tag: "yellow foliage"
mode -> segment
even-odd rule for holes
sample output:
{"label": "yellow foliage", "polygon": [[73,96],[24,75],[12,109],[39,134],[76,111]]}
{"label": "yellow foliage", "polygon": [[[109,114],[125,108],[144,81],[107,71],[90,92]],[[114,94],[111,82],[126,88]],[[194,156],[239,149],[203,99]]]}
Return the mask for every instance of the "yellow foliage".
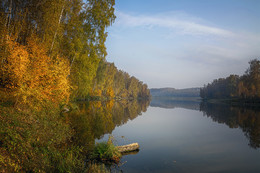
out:
{"label": "yellow foliage", "polygon": [[114,98],[115,94],[114,95],[114,91],[112,87],[109,87],[106,92],[106,95],[109,97]]}
{"label": "yellow foliage", "polygon": [[106,102],[106,108],[111,111],[114,105],[114,100],[110,100]]}
{"label": "yellow foliage", "polygon": [[93,96],[97,96],[101,97],[102,95],[102,90],[98,88],[94,90],[91,90],[90,95]]}
{"label": "yellow foliage", "polygon": [[3,55],[4,57],[5,62],[7,62],[1,69],[4,79],[8,79],[8,83],[6,83],[6,88],[13,89],[17,88],[21,85],[27,69],[27,67],[29,63],[29,59],[28,52],[26,51],[24,46],[20,45],[12,40],[11,39],[7,39],[6,42],[6,54]]}
{"label": "yellow foliage", "polygon": [[93,106],[93,107],[101,109],[102,108],[102,104],[101,101],[94,101],[96,102],[91,102]]}
{"label": "yellow foliage", "polygon": [[128,96],[128,91],[125,89],[124,88],[121,94],[122,99],[123,98],[127,98]]}
{"label": "yellow foliage", "polygon": [[12,93],[16,100],[16,106],[31,106],[35,109],[39,108],[46,103],[54,103],[57,105],[62,102],[67,102],[69,98],[70,94],[70,87],[68,78],[69,72],[69,66],[68,61],[62,58],[58,57],[54,60],[48,56],[44,45],[37,41],[37,37],[31,37],[28,41],[26,46],[20,45],[13,40],[9,38],[6,42],[6,47],[7,53],[5,59],[6,59],[5,64],[2,70],[5,81],[5,88],[8,88],[7,92]]}

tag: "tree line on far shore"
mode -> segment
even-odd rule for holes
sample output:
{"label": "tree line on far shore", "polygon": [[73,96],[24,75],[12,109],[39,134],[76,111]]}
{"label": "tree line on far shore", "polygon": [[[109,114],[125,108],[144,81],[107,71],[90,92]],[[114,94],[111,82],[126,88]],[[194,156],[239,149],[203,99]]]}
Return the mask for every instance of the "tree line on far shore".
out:
{"label": "tree line on far shore", "polygon": [[259,101],[260,99],[260,62],[257,58],[253,60],[249,61],[249,67],[246,71],[244,75],[241,76],[237,75],[230,75],[229,77],[216,79],[212,82],[200,89],[200,95],[202,99],[239,99],[244,100]]}

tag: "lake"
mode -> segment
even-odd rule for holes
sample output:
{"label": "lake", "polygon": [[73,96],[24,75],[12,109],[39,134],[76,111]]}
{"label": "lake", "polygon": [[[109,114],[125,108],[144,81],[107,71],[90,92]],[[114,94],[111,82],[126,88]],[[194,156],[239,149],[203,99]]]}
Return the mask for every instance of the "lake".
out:
{"label": "lake", "polygon": [[[120,145],[138,142],[140,146],[139,152],[135,152],[128,155],[123,156],[120,166],[112,169],[112,171],[117,172],[121,171],[126,172],[205,172],[220,172],[235,173],[242,172],[253,173],[260,172],[260,149],[260,112],[259,108],[240,107],[232,107],[228,105],[222,104],[201,103],[197,100],[193,100],[171,99],[153,99],[150,104],[148,103],[137,101],[123,104],[115,102],[110,107],[103,104],[98,108],[90,104],[85,112],[92,113],[87,116],[93,124],[88,124],[87,133],[93,136],[96,142],[106,141],[111,134],[114,138],[114,143]],[[98,110],[102,115],[97,114]],[[92,111],[93,106],[96,110]],[[81,135],[79,138],[84,139]],[[94,141],[90,143],[93,145]]]}
{"label": "lake", "polygon": [[[140,146],[140,152],[124,156],[122,160],[123,165],[116,169],[126,172],[230,172],[260,172],[260,153],[259,149],[260,139],[260,110],[240,107],[232,107],[222,104],[202,104],[197,101],[162,99],[153,99],[146,112],[123,125],[116,127],[112,132],[116,144],[120,145],[134,142],[138,142]],[[105,135],[101,140],[107,140],[109,135]]]}

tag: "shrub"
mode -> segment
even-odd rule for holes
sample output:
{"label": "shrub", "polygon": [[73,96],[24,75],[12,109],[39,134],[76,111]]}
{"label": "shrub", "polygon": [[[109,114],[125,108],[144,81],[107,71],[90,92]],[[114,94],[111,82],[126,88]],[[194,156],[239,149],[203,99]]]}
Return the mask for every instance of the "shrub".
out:
{"label": "shrub", "polygon": [[118,163],[120,161],[121,155],[121,154],[113,143],[112,140],[111,136],[107,142],[105,142],[97,143],[94,149],[92,156],[92,158],[103,162],[113,162]]}
{"label": "shrub", "polygon": [[0,84],[1,92],[5,92],[8,98],[12,98],[15,103],[16,107],[22,110],[27,109],[33,108],[35,110],[40,110],[42,107],[52,105],[58,105],[61,103],[67,103],[70,96],[70,86],[68,77],[69,73],[69,64],[67,60],[60,57],[52,58],[47,55],[47,51],[43,43],[41,43],[34,35],[28,39],[26,47],[18,43],[11,38],[8,38],[4,44],[0,44],[0,48],[5,50],[1,55],[2,60],[3,64],[0,68]]}

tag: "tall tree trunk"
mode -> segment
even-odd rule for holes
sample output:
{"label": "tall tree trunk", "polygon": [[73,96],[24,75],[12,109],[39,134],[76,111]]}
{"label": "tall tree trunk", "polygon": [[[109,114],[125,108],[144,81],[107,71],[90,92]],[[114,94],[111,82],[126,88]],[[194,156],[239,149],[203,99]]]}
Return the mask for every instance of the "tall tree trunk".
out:
{"label": "tall tree trunk", "polygon": [[9,29],[11,21],[12,6],[12,0],[10,0],[8,12],[5,26],[6,26],[8,34],[9,36],[10,34],[9,33]]}
{"label": "tall tree trunk", "polygon": [[70,65],[69,70],[69,76],[68,74],[67,79],[69,77],[71,73],[71,69],[74,61],[75,60],[75,56],[74,56]]}
{"label": "tall tree trunk", "polygon": [[51,46],[49,55],[49,57],[51,53],[54,45],[55,40],[57,35],[58,29],[60,25],[61,20],[65,6],[65,3],[62,7],[62,8],[59,19],[58,24],[58,25],[54,34],[54,35]]}

